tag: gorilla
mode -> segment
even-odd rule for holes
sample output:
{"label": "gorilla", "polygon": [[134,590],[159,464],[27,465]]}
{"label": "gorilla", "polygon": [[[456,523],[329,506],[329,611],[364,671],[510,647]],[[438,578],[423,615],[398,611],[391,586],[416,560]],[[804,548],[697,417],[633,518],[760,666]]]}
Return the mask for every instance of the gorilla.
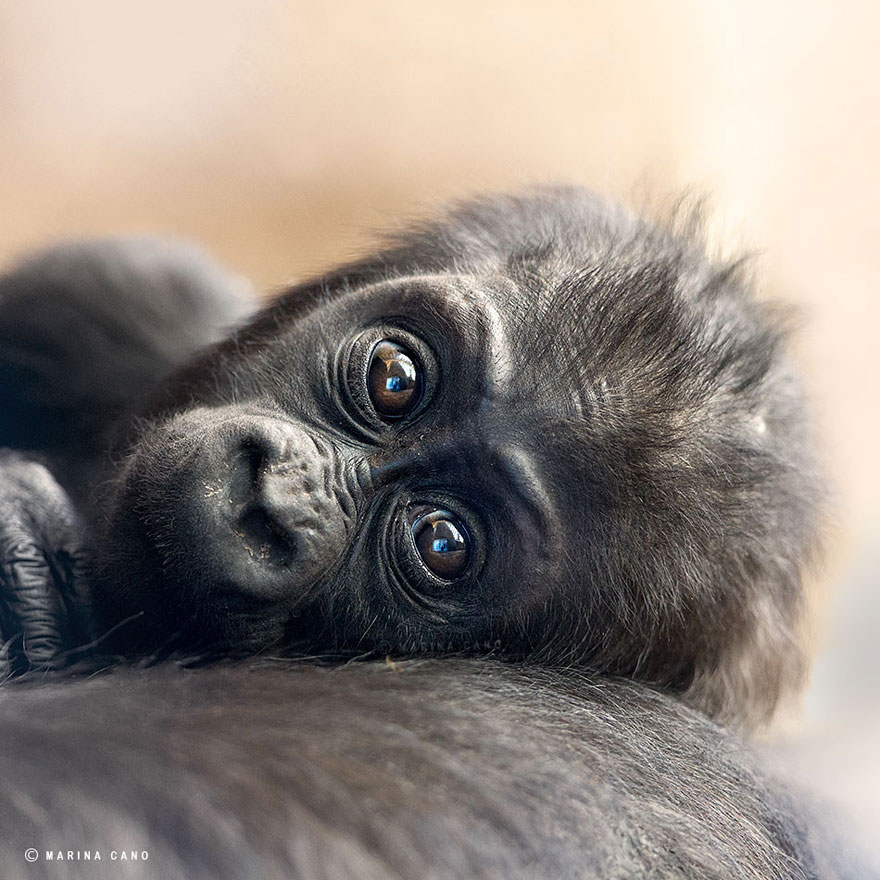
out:
{"label": "gorilla", "polygon": [[160,241],[81,243],[54,248],[10,269],[0,280],[0,587],[0,632],[10,673],[98,654],[200,660],[258,654],[350,656],[484,655],[624,677],[669,690],[718,720],[746,725],[762,722],[804,673],[798,635],[804,570],[815,545],[819,489],[800,383],[786,355],[787,313],[755,297],[743,261],[712,259],[698,233],[686,223],[653,222],[575,187],[473,199],[393,234],[374,253],[291,288],[242,323],[251,303],[241,284],[190,253]]}
{"label": "gorilla", "polygon": [[16,682],[0,690],[0,852],[5,880],[120,880],[241,880],[246,877],[270,880],[422,880],[608,880],[612,878],[692,878],[696,880],[869,880],[880,876],[804,796],[782,784],[734,736],[676,698],[640,683],[481,658],[383,662],[379,660],[324,668],[295,661],[219,664],[197,669],[116,667],[107,674],[53,684]]}

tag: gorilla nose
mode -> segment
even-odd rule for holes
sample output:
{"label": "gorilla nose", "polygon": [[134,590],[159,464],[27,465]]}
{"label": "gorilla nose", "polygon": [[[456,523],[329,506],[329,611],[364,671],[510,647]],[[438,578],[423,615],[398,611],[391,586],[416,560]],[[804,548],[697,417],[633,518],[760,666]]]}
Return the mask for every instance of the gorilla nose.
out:
{"label": "gorilla nose", "polygon": [[316,577],[335,559],[344,544],[354,516],[354,502],[346,482],[340,478],[344,469],[334,448],[294,425],[280,421],[248,426],[239,440],[231,446],[229,500],[233,531],[255,568],[283,569],[298,581]]}
{"label": "gorilla nose", "polygon": [[344,461],[335,447],[295,422],[268,416],[235,415],[216,419],[202,441],[198,464],[194,515],[202,526],[194,532],[207,544],[198,554],[203,558],[210,556],[217,568],[217,576],[245,592],[265,597],[288,595],[307,589],[342,555],[352,529],[363,484],[355,463]]}
{"label": "gorilla nose", "polygon": [[296,534],[283,510],[278,510],[278,505],[272,501],[268,483],[278,478],[270,476],[277,468],[276,462],[280,460],[278,447],[261,436],[247,438],[233,449],[230,456],[229,502],[236,520],[234,528],[248,553],[255,558],[264,560],[273,565],[285,567],[291,564],[296,554]]}

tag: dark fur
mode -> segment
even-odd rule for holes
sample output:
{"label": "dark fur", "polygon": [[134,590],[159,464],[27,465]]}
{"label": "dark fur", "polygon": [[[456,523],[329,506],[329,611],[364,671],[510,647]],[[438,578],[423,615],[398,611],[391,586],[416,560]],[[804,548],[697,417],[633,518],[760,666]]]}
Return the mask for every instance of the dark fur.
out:
{"label": "dark fur", "polygon": [[[674,689],[717,718],[753,723],[767,717],[781,695],[802,680],[803,664],[798,642],[802,570],[814,543],[816,490],[799,385],[784,355],[784,323],[775,309],[754,299],[739,264],[711,262],[695,236],[655,225],[573,188],[468,202],[443,218],[399,233],[385,250],[284,293],[246,327],[167,381],[118,447],[119,463],[94,505],[91,545],[101,629],[116,627],[115,650],[147,653],[278,650],[335,653],[491,652],[630,676]],[[65,456],[38,427],[60,410],[66,437],[84,437],[82,457],[101,456],[100,430],[77,428],[78,414],[114,417],[169,367],[169,346],[184,355],[211,333],[169,299],[154,325],[141,319],[136,289],[116,307],[117,286],[108,276],[90,286],[91,302],[78,295],[72,306],[85,327],[95,314],[114,316],[89,332],[83,356],[124,400],[87,399],[97,379],[56,383],[59,367],[38,333],[59,334],[52,309],[35,326],[14,316],[2,329],[0,363],[26,372],[30,384],[0,391],[2,408],[31,429],[26,443],[13,431],[2,442]],[[355,425],[334,365],[358,331],[379,323],[424,338],[438,396],[411,422],[388,427]],[[387,550],[394,504],[423,499],[460,504],[476,524],[483,566],[461,589],[427,597],[417,577],[399,575]],[[279,566],[255,536],[220,527],[237,467],[226,454],[233,445],[260,445],[260,471],[283,444],[291,519],[311,522],[319,549]],[[126,385],[108,381],[133,369],[118,340],[133,334],[163,354]],[[290,474],[299,467],[323,472],[326,487],[305,489]],[[76,346],[66,345],[63,376],[77,376]],[[44,360],[20,357],[21,345],[39,347]],[[55,467],[61,482],[72,482],[69,460]]]}
{"label": "dark fur", "polygon": [[[741,743],[680,702],[632,683],[475,660],[356,664],[341,668],[292,667],[120,670],[88,680],[6,690],[0,696],[0,862],[4,878],[186,878],[192,880],[387,878],[534,878],[699,878],[703,880],[876,877],[831,840],[826,821],[814,822],[807,807],[761,770]],[[102,862],[45,862],[46,850],[63,853],[100,850]],[[110,862],[110,851],[149,851],[146,862]],[[37,848],[40,861],[28,865],[22,856],[27,847]]]}
{"label": "dark fur", "polygon": [[0,446],[37,451],[50,456],[56,474],[83,504],[91,493],[100,470],[106,467],[106,456],[114,431],[173,369],[253,309],[248,286],[207,260],[197,248],[174,241],[146,238],[69,241],[33,255],[0,277]]}

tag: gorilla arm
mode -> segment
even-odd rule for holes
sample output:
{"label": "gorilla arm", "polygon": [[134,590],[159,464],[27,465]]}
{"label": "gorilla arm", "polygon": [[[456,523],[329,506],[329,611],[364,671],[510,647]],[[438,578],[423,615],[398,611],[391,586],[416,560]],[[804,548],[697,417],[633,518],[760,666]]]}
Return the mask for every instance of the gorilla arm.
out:
{"label": "gorilla arm", "polygon": [[80,524],[78,516],[106,460],[114,426],[122,416],[136,409],[164,376],[202,346],[214,340],[253,309],[248,285],[227,275],[193,247],[156,239],[118,239],[67,243],[39,253],[0,276],[0,614],[0,672],[19,671],[32,663],[45,664],[66,647],[80,645],[89,638],[88,615],[74,612],[84,610],[79,565]]}

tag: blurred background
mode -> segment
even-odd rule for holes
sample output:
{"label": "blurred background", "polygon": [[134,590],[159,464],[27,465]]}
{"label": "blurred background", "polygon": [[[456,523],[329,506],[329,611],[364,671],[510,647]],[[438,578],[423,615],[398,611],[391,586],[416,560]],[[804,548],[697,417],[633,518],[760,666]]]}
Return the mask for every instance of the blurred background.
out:
{"label": "blurred background", "polygon": [[634,4],[603,0],[447,0],[441,3],[338,0],[182,0],[137,4],[106,0],[0,3],[0,265],[28,249],[65,236],[129,232],[169,233],[198,239],[228,265],[268,291],[355,254],[371,241],[370,231],[452,196],[537,182],[575,181],[637,203],[692,188],[710,195],[713,231],[731,246],[756,253],[766,293],[799,304],[806,320],[798,348],[821,419],[822,438],[836,493],[827,564],[815,588],[816,671],[795,728],[802,770],[832,797],[850,805],[867,835],[880,829],[880,478],[878,463],[880,332],[880,6],[866,2],[795,2],[675,0]]}

